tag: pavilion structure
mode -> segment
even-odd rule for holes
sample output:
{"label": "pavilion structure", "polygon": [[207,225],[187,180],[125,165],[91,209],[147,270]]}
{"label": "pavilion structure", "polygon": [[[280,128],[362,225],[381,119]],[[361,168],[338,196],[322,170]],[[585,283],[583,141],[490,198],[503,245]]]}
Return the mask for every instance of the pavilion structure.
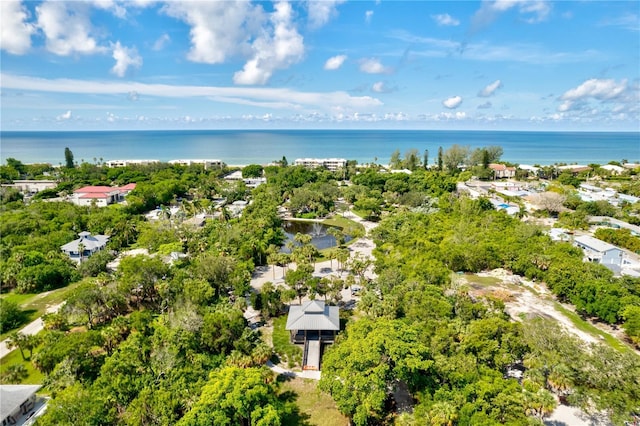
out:
{"label": "pavilion structure", "polygon": [[304,344],[303,361],[303,369],[308,370],[319,370],[323,344],[334,343],[336,335],[336,332],[340,330],[339,307],[335,306],[327,306],[324,301],[312,300],[299,305],[291,305],[289,311],[285,328],[290,332],[291,343]]}

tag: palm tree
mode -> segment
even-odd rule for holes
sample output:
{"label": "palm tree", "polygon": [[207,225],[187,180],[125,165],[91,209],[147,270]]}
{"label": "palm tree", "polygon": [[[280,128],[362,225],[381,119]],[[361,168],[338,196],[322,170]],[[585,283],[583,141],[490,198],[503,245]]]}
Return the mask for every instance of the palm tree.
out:
{"label": "palm tree", "polygon": [[78,245],[78,250],[80,259],[80,263],[82,263],[84,259],[84,252],[86,248],[85,246],[81,241]]}
{"label": "palm tree", "polygon": [[15,364],[7,367],[7,368],[0,378],[0,383],[19,383],[23,380],[28,376],[28,372],[23,364]]}
{"label": "palm tree", "polygon": [[8,349],[18,348],[21,354],[23,361],[27,361],[24,353],[25,346],[24,345],[24,339],[25,335],[19,332],[14,332],[9,335],[6,345]]}
{"label": "palm tree", "polygon": [[441,402],[436,402],[431,408],[429,414],[430,424],[433,426],[452,426],[457,418],[457,412],[455,408],[452,404],[448,402],[443,401]]}

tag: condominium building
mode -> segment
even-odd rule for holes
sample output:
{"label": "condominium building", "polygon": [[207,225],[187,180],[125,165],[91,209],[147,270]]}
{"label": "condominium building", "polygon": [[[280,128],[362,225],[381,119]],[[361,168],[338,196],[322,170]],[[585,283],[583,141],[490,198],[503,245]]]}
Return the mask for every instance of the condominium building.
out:
{"label": "condominium building", "polygon": [[304,158],[300,159],[296,159],[294,163],[297,166],[303,166],[311,168],[323,167],[331,171],[335,171],[341,168],[346,167],[347,163],[346,159],[331,158],[327,159],[313,158]]}
{"label": "condominium building", "polygon": [[215,168],[221,168],[225,165],[222,160],[214,159],[178,159],[169,161],[169,164],[177,164],[186,166],[197,165],[204,165],[204,169]]}

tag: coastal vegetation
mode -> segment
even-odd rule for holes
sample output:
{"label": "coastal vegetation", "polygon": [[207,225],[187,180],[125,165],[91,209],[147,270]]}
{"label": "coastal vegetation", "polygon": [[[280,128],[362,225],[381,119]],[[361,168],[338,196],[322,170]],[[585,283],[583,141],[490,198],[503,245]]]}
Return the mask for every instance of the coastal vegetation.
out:
{"label": "coastal vegetation", "polygon": [[[38,424],[190,424],[305,424],[308,418],[362,425],[385,424],[475,425],[480,424],[539,424],[562,401],[590,413],[603,412],[619,425],[640,409],[640,359],[630,345],[586,344],[545,318],[510,318],[500,297],[474,295],[451,276],[502,268],[548,287],[560,302],[572,304],[578,316],[622,328],[631,344],[640,344],[640,279],[616,276],[604,266],[582,262],[582,252],[569,244],[553,242],[543,228],[496,211],[486,198],[472,199],[455,192],[462,164],[473,160],[479,178],[502,153],[498,146],[473,151],[460,146],[437,151],[434,168],[428,165],[429,153],[410,149],[401,160],[399,152],[392,155],[393,165],[413,172],[391,173],[375,164],[358,168],[354,162],[337,171],[286,165],[243,168],[245,177],[267,176],[267,183],[254,188],[221,179],[230,170],[162,164],[113,168],[82,162],[53,170],[12,160],[0,169],[3,179],[50,174],[59,182],[51,194],[62,199],[55,202],[30,197],[26,202],[12,192],[4,195],[0,218],[0,283],[3,333],[24,324],[25,295],[64,287],[66,303],[58,312],[44,316],[45,330],[36,336],[10,335],[18,351],[2,359],[1,381],[31,383],[38,374],[52,400]],[[300,348],[290,345],[285,327],[286,304],[312,297],[339,304],[341,290],[357,283],[362,289],[345,329],[325,354],[316,393],[328,413],[318,414],[301,400],[311,393],[309,384],[278,378],[264,366],[269,359],[295,369],[301,362]],[[324,218],[338,244],[323,254],[347,274],[345,280],[314,277],[313,270],[319,254],[308,235],[299,234],[284,254],[281,209],[298,218]],[[63,198],[84,185],[121,185],[138,184],[125,203],[104,207],[74,205]],[[59,249],[83,230],[110,236],[107,249],[75,265]],[[350,254],[343,235],[362,236],[362,230],[342,216],[350,208],[378,224],[368,235],[375,241],[374,260]],[[573,201],[573,215],[634,216],[634,207],[616,208]],[[266,283],[259,291],[249,286],[256,267],[281,267],[285,278],[280,284]],[[267,335],[243,316],[249,302],[274,329]],[[248,202],[240,215],[229,211],[234,200]],[[197,214],[208,218],[201,227],[188,221]],[[603,229],[620,241],[632,236]],[[158,212],[155,220],[144,219],[148,211]],[[365,274],[373,262],[376,278]],[[117,257],[118,266],[106,266]]]}

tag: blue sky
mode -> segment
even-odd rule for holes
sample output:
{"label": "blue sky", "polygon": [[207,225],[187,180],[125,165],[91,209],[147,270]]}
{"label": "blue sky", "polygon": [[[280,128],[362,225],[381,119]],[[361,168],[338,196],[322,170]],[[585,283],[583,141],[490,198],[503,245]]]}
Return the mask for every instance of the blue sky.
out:
{"label": "blue sky", "polygon": [[553,1],[537,0],[459,1],[296,1],[292,2],[104,0],[86,1],[1,1],[1,124],[3,130],[302,128],[359,128],[569,130],[640,130],[640,1]]}

